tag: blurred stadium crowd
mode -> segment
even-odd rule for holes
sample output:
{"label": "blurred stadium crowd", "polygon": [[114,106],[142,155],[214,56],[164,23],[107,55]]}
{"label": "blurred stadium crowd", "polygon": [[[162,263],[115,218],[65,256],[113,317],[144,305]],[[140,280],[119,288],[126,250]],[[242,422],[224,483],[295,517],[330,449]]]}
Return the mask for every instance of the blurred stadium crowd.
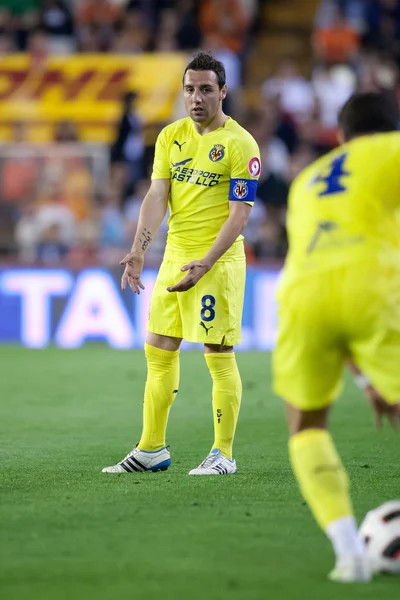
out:
{"label": "blurred stadium crowd", "polygon": [[[23,52],[30,57],[30,69],[40,71],[48,56],[63,56],[81,53],[134,56],[146,53],[185,53],[185,60],[198,48],[209,50],[225,63],[229,93],[225,110],[251,132],[260,145],[263,166],[258,195],[246,232],[248,261],[281,260],[286,254],[285,213],[290,183],[300,170],[336,144],[336,118],[338,110],[354,90],[388,89],[398,93],[400,49],[400,2],[396,0],[328,0],[304,2],[289,0],[41,0],[0,0],[0,54],[2,59]],[[137,90],[121,90],[120,117],[114,124],[112,138],[107,145],[82,137],[79,122],[61,119],[52,125],[51,140],[37,140],[24,115],[8,124],[7,135],[0,126],[0,254],[1,260],[50,265],[116,264],[132,241],[142,200],[148,188],[156,134],[166,122],[145,122],[139,108]],[[155,264],[161,260],[167,227],[166,222],[149,250],[149,259]],[[180,98],[175,102],[171,120],[185,116]]]}

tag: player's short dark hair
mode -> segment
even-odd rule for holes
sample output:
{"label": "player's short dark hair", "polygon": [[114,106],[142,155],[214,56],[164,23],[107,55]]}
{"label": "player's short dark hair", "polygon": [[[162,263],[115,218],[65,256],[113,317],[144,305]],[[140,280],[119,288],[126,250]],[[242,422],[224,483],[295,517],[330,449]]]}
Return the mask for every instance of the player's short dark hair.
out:
{"label": "player's short dark hair", "polygon": [[379,92],[355,93],[344,105],[339,114],[339,126],[343,133],[346,140],[350,139],[356,136],[381,132],[388,132],[397,130],[399,125],[400,116],[398,104],[394,94],[386,91]]}
{"label": "player's short dark hair", "polygon": [[223,63],[214,58],[210,53],[203,52],[199,52],[192,60],[187,66],[184,72],[183,79],[183,84],[186,73],[188,70],[201,71],[212,71],[216,74],[218,85],[220,89],[226,84],[226,75],[225,68]]}

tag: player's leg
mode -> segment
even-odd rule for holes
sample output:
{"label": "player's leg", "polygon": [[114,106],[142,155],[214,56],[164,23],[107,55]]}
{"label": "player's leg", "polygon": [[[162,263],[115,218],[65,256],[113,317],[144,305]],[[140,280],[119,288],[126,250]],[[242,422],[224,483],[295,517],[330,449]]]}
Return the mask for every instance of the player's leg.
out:
{"label": "player's leg", "polygon": [[316,520],[331,540],[337,556],[337,570],[331,574],[334,579],[340,581],[367,581],[370,575],[359,539],[350,501],[347,476],[327,428],[329,407],[340,391],[340,380],[346,353],[346,346],[343,340],[341,316],[341,273],[324,275],[309,281],[295,284],[280,292],[278,338],[273,357],[274,389],[286,401],[290,431],[289,449],[292,466],[302,492]]}
{"label": "player's leg", "polygon": [[232,346],[206,344],[204,347],[205,357],[213,383],[212,396],[212,401],[214,425],[214,442],[210,453],[197,469],[191,470],[190,475],[232,474],[236,472],[236,462],[232,457],[232,447],[239,414],[242,392],[242,385],[240,376]]}
{"label": "player's leg", "polygon": [[111,467],[104,468],[103,472],[117,473],[150,470],[156,471],[166,469],[170,464],[170,454],[165,441],[169,411],[178,391],[179,383],[179,349],[182,337],[182,327],[178,302],[175,294],[169,294],[166,290],[167,286],[176,283],[182,276],[178,265],[165,260],[160,269],[152,296],[149,321],[148,327],[149,331],[145,345],[145,354],[147,365],[147,375],[144,398],[143,411],[143,429],[139,444],[119,463]]}
{"label": "player's leg", "polygon": [[145,388],[143,411],[143,429],[138,448],[148,452],[158,451],[166,445],[165,439],[169,412],[179,388],[180,367],[179,362],[179,350],[181,338],[161,335],[149,332],[145,346],[145,353],[147,364],[147,378]]}
{"label": "player's leg", "polygon": [[198,468],[189,473],[194,475],[225,474],[236,472],[236,464],[232,457],[232,448],[239,412],[242,393],[242,385],[233,347],[240,342],[241,325],[245,280],[245,258],[241,260],[216,264],[210,272],[180,301],[186,303],[182,307],[184,338],[192,341],[204,343],[205,358],[213,382],[212,399],[215,437],[212,451]]}
{"label": "player's leg", "polygon": [[227,347],[209,344],[205,344],[204,349],[206,362],[213,382],[212,396],[212,400],[214,424],[214,441],[212,450],[219,449],[223,456],[232,460],[232,448],[239,414],[242,394],[242,384],[240,374],[237,366],[235,354],[232,346]]}
{"label": "player's leg", "polygon": [[331,541],[337,560],[336,567],[330,576],[333,580],[344,581],[370,581],[371,575],[365,557],[365,547],[359,536],[350,498],[348,477],[333,441],[327,429],[329,407],[317,410],[303,411],[287,403],[287,413],[290,433],[289,450],[291,463],[303,496],[310,508],[317,522]]}

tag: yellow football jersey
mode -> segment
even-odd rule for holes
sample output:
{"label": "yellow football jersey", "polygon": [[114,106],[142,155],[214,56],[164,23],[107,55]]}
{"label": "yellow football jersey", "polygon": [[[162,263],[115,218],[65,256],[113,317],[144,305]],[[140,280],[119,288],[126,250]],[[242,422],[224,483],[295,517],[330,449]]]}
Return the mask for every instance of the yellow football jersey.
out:
{"label": "yellow football jersey", "polygon": [[[170,212],[166,258],[186,259],[197,258],[208,251],[229,214],[229,201],[240,201],[252,204],[255,199],[257,183],[261,168],[259,149],[253,137],[235,121],[229,117],[224,126],[202,136],[195,130],[192,120],[188,117],[165,127],[157,139],[152,179],[171,179],[169,204]],[[237,256],[243,256],[243,238],[241,235],[236,242],[221,259],[229,260]]]}
{"label": "yellow football jersey", "polygon": [[399,208],[400,204],[400,133],[394,132],[357,137],[319,159],[301,173],[292,185],[289,197],[288,224],[289,252],[285,267],[284,280],[354,263],[361,260],[375,259],[385,263],[400,264]]}

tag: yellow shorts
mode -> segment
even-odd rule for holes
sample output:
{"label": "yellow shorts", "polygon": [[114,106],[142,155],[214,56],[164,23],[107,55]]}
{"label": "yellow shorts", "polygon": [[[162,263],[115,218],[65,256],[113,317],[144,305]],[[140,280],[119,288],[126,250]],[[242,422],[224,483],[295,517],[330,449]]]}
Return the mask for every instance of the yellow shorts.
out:
{"label": "yellow shorts", "polygon": [[400,270],[373,266],[366,262],[326,272],[281,286],[278,292],[278,337],[273,359],[274,391],[289,403],[302,410],[317,410],[330,404],[341,391],[341,377],[345,359],[351,356],[362,371],[367,374],[376,388],[389,403],[400,402]]}
{"label": "yellow shorts", "polygon": [[221,344],[223,338],[225,346],[231,346],[239,344],[241,339],[241,326],[244,296],[246,272],[246,263],[244,257],[227,262],[217,262],[209,272],[191,289],[185,292],[171,293],[166,290],[168,286],[174,285],[183,279],[185,275],[180,269],[184,262],[176,262],[164,259],[158,274],[151,301],[148,331],[154,333],[167,336],[182,338],[190,342],[214,344]]}

